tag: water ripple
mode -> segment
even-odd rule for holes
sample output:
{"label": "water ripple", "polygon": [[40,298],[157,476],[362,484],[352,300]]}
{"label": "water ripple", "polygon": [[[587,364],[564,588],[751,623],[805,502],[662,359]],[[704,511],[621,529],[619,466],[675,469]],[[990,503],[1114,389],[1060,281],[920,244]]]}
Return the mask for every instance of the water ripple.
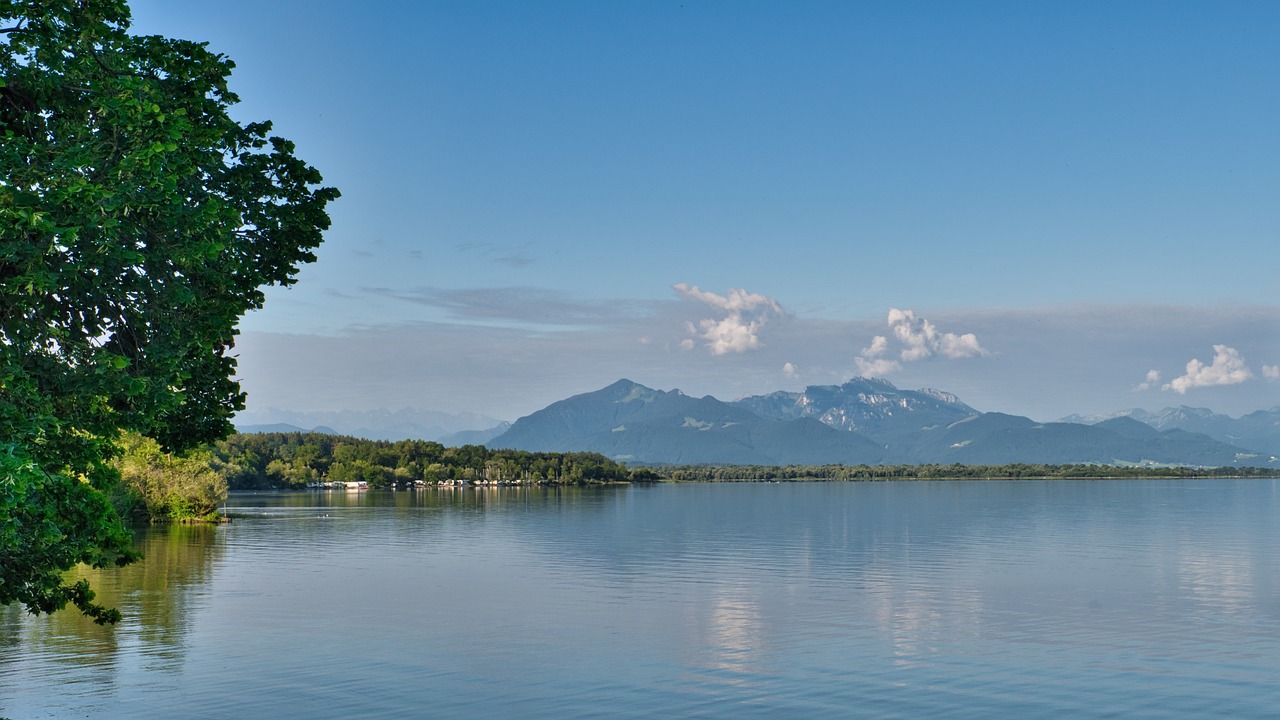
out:
{"label": "water ripple", "polygon": [[1268,717],[1280,702],[1274,659],[1280,656],[1280,566],[1271,551],[1279,539],[1276,481],[1129,481],[1125,482],[700,485],[591,489],[513,489],[235,496],[229,527],[143,532],[147,562],[91,579],[128,617],[117,629],[101,629],[67,614],[31,620],[12,607],[0,610],[0,715],[18,718],[85,716],[109,718],[356,717],[807,717]]}

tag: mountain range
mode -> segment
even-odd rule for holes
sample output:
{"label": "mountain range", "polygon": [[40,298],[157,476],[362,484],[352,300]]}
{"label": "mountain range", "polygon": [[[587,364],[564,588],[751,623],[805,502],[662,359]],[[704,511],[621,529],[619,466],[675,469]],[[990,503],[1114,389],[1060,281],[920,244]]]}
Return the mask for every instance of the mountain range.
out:
{"label": "mountain range", "polygon": [[1047,423],[996,412],[980,413],[952,394],[933,389],[903,390],[882,379],[856,378],[840,386],[811,386],[800,392],[778,392],[725,402],[710,396],[695,399],[676,390],[662,392],[624,379],[605,388],[564,399],[519,420],[485,444],[491,447],[541,451],[595,451],[621,461],[654,464],[940,464],[1079,463],[1212,466],[1240,465],[1269,466],[1280,464],[1280,407],[1236,420],[1188,408],[1155,416],[1141,411]]}
{"label": "mountain range", "polygon": [[879,444],[864,436],[836,429],[810,417],[772,419],[760,416],[746,407],[725,403],[712,397],[693,398],[677,390],[659,391],[623,379],[605,388],[557,402],[512,424],[511,428],[488,443],[490,447],[545,451],[596,451],[618,460],[646,463],[695,464],[856,464],[877,462],[884,454]]}
{"label": "mountain range", "polygon": [[472,413],[453,414],[441,412],[407,408],[393,411],[384,409],[361,411],[310,411],[302,412],[270,408],[260,411],[248,411],[238,414],[235,422],[237,431],[245,433],[278,432],[315,432],[327,434],[338,434],[377,440],[391,440],[416,439],[438,441],[448,445],[482,444],[506,429],[506,424],[492,418]]}
{"label": "mountain range", "polygon": [[1078,422],[1086,424],[1096,424],[1116,418],[1127,417],[1159,430],[1177,429],[1204,434],[1221,441],[1253,449],[1273,455],[1280,455],[1280,407],[1256,411],[1238,418],[1212,412],[1210,409],[1181,406],[1153,413],[1140,409],[1130,409],[1106,415],[1082,416],[1075,415],[1063,418],[1062,422]]}

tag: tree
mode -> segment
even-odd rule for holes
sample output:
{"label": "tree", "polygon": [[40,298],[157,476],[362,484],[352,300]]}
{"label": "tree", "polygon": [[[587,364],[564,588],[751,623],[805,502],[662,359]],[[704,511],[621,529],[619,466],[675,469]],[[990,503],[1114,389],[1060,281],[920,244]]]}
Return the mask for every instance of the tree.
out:
{"label": "tree", "polygon": [[[325,205],[339,196],[312,167],[294,156],[293,143],[270,135],[269,122],[238,124],[227,113],[237,99],[226,84],[234,63],[196,42],[129,34],[130,16],[125,0],[0,0],[0,439],[6,442],[5,491],[48,509],[44,518],[62,534],[24,575],[13,571],[33,549],[24,535],[0,534],[0,603],[23,602],[31,612],[48,612],[73,601],[83,612],[95,612],[91,599],[62,585],[59,573],[76,562],[125,563],[133,557],[118,521],[98,498],[117,478],[110,464],[122,429],[155,438],[166,451],[182,450],[229,434],[233,412],[243,408],[243,394],[232,377],[236,364],[232,349],[240,315],[263,304],[262,286],[291,284],[330,224]],[[55,488],[86,503],[75,510],[60,506],[43,489]],[[0,527],[17,521],[11,505],[0,503]],[[85,536],[85,522],[109,529]]]}
{"label": "tree", "polygon": [[227,479],[211,466],[212,454],[207,448],[180,454],[163,452],[156,441],[134,433],[127,433],[123,439],[121,456],[114,463],[120,474],[120,482],[116,492],[117,502],[113,503],[119,511],[132,514],[135,519],[151,521],[164,520],[180,522],[209,520],[216,517],[219,504],[226,498]]}
{"label": "tree", "polygon": [[86,581],[64,584],[60,571],[80,562],[98,567],[125,564],[136,557],[129,548],[129,535],[120,524],[106,496],[87,483],[70,480],[65,475],[50,475],[13,444],[0,445],[0,598],[6,604],[19,600],[33,613],[50,613],[72,603],[99,624],[118,621],[119,612],[92,603],[94,596]]}

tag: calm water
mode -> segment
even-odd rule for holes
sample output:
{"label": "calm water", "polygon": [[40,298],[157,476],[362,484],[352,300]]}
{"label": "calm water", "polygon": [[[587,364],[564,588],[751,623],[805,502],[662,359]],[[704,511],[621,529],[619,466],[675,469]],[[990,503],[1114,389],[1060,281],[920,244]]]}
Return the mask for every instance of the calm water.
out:
{"label": "calm water", "polygon": [[565,718],[1276,717],[1280,708],[1280,480],[671,485],[578,490],[512,489],[232,496],[230,527],[161,529],[138,536],[148,559],[115,573],[93,573],[96,588],[127,615],[122,625],[104,630],[69,614],[31,620],[16,608],[0,608],[0,716],[11,718]]}

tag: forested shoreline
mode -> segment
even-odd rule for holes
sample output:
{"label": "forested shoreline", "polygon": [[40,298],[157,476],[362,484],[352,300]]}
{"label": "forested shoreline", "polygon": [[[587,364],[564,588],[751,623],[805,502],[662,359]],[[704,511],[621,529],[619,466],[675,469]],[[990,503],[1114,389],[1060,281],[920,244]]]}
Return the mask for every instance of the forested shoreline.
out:
{"label": "forested shoreline", "polygon": [[855,465],[728,466],[704,465],[631,467],[594,452],[533,452],[476,446],[448,447],[436,442],[416,440],[384,441],[314,433],[235,434],[210,446],[213,467],[224,479],[229,490],[298,489],[321,483],[364,483],[370,488],[403,488],[418,485],[500,484],[504,485],[616,483],[621,482],[794,481],[856,481],[910,479],[1005,479],[1265,477],[1277,475],[1273,468],[1128,467],[1086,464],[934,465],[905,465],[883,466]]}
{"label": "forested shoreline", "polygon": [[417,440],[384,441],[315,433],[236,434],[211,445],[214,467],[225,479],[229,490],[276,489],[299,489],[315,483],[364,483],[370,488],[404,488],[424,484],[487,484],[518,485],[541,484],[587,484],[656,481],[662,477],[647,468],[633,469],[593,452],[533,452],[488,448],[476,445],[447,447],[437,442]]}

